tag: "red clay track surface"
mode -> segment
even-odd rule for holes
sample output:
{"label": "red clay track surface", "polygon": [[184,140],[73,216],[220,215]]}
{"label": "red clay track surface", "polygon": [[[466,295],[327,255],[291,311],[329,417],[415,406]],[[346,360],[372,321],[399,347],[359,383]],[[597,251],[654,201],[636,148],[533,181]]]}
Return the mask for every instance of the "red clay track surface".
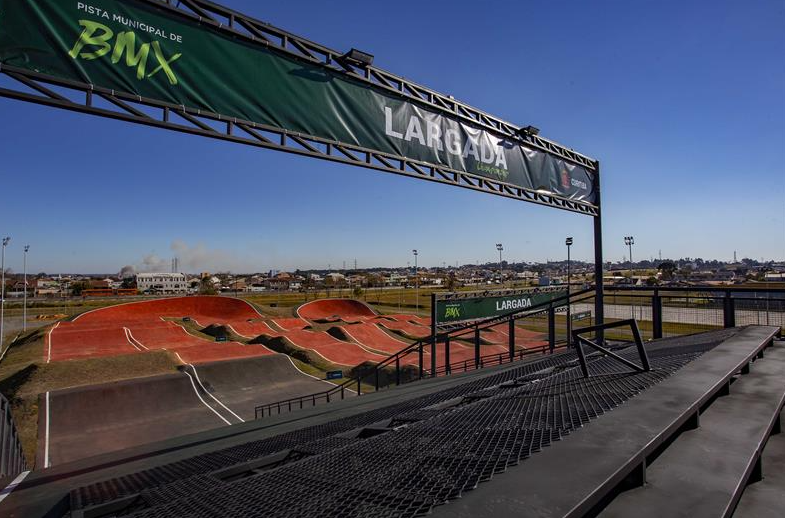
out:
{"label": "red clay track surface", "polygon": [[262,317],[252,306],[241,300],[224,297],[181,297],[121,304],[88,312],[78,316],[71,322],[64,322],[52,330],[44,355],[52,361],[58,361],[91,357],[120,355],[156,349],[165,349],[179,352],[183,359],[191,363],[274,354],[262,346],[247,346],[236,342],[216,343],[189,334],[180,326],[161,319],[189,317],[203,325],[215,323],[244,329],[269,329],[266,325],[248,321]]}
{"label": "red clay track surface", "polygon": [[311,325],[306,321],[299,318],[280,318],[278,319],[273,319],[272,321],[275,325],[279,327],[285,331],[294,330],[301,330]]}
{"label": "red clay track surface", "polygon": [[352,319],[359,317],[373,317],[378,316],[372,309],[362,302],[350,299],[323,299],[314,301],[304,304],[298,308],[297,313],[300,317],[312,320],[333,319],[338,318],[343,320]]}
{"label": "red clay track surface", "polygon": [[359,343],[368,348],[385,353],[389,355],[397,353],[409,345],[410,343],[396,338],[387,333],[376,324],[372,323],[360,323],[356,324],[347,325],[342,328],[350,337]]}
{"label": "red clay track surface", "polygon": [[405,335],[414,338],[424,338],[430,335],[430,328],[406,322],[385,320],[383,319],[378,319],[378,324],[390,330],[399,331]]}
{"label": "red clay track surface", "polygon": [[312,350],[330,362],[346,366],[354,366],[367,361],[376,363],[386,358],[386,355],[375,354],[363,348],[356,344],[339,340],[325,332],[315,332],[304,330],[292,330],[283,335],[291,343],[299,348]]}

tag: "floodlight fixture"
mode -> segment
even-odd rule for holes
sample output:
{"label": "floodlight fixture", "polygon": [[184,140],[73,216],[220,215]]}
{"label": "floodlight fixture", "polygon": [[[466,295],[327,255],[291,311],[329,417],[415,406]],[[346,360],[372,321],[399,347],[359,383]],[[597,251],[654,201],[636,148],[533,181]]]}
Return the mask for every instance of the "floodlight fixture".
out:
{"label": "floodlight fixture", "polygon": [[374,59],[373,55],[359,50],[354,48],[351,49],[351,50],[342,56],[343,60],[352,65],[360,67],[368,67],[372,65]]}
{"label": "floodlight fixture", "polygon": [[566,246],[570,247],[573,243],[573,238],[571,237],[567,237],[565,241]]}
{"label": "floodlight fixture", "polygon": [[518,135],[522,137],[536,136],[540,133],[540,129],[531,125],[526,125],[528,126],[523,127],[518,130]]}

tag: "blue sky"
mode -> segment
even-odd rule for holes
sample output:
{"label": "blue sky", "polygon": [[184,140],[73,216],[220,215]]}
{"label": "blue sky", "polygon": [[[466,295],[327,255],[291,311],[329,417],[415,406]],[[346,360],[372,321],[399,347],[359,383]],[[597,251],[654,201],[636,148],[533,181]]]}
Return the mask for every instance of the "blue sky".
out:
{"label": "blue sky", "polygon": [[[634,257],[686,257],[730,259],[736,249],[739,256],[785,260],[785,3],[778,1],[628,2],[421,2],[415,8],[379,2],[344,1],[328,7],[322,2],[262,2],[249,0],[223,0],[224,4],[336,49],[360,48],[375,55],[377,65],[514,122],[539,126],[543,135],[601,160],[606,260],[619,261],[626,253],[622,236],[635,235]],[[539,261],[563,257],[565,235],[575,236],[574,257],[591,260],[592,221],[589,217],[383,173],[116,122],[0,99],[0,186],[0,233],[11,236],[6,265],[21,272],[22,244],[31,244],[30,270],[52,272],[116,272],[124,265],[165,264],[176,253],[187,270],[263,271],[272,268],[338,268],[357,259],[359,267],[407,265],[413,248],[420,249],[420,265],[497,261],[495,242],[505,243],[504,259]]]}

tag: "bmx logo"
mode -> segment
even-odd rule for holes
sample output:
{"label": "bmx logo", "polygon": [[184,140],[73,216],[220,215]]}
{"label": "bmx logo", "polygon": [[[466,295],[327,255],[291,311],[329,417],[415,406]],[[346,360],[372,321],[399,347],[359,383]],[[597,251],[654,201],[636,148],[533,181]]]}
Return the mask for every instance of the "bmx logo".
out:
{"label": "bmx logo", "polygon": [[455,305],[457,306],[447,306],[445,309],[445,313],[444,318],[447,319],[453,319],[460,318],[460,306]]}
{"label": "bmx logo", "polygon": [[[159,41],[153,41],[149,43],[141,43],[137,50],[137,37],[133,31],[120,32],[115,35],[114,31],[105,25],[91,20],[80,20],[79,23],[83,30],[68,55],[74,59],[95,60],[111,54],[110,59],[113,64],[118,65],[124,57],[124,64],[129,67],[136,67],[136,79],[141,80],[153,77],[159,72],[163,72],[171,85],[178,85],[178,79],[171,65],[183,55],[179,53],[167,58]],[[152,50],[152,56],[157,63],[155,69],[149,62]],[[148,73],[148,67],[153,69]]]}

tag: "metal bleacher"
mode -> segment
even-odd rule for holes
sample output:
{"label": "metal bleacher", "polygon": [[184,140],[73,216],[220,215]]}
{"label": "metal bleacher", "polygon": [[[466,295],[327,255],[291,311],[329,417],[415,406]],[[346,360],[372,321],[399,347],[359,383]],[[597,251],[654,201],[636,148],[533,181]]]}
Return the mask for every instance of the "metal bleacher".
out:
{"label": "metal bleacher", "polygon": [[[586,355],[589,377],[584,376],[574,349],[455,376],[433,379],[300,412],[226,428],[221,437],[204,433],[181,441],[34,474],[3,505],[9,516],[105,517],[246,516],[413,517],[431,513],[435,516],[731,516],[766,516],[744,513],[746,509],[766,508],[784,492],[776,489],[782,475],[775,467],[767,477],[767,458],[781,459],[785,449],[776,436],[785,393],[785,346],[773,340],[777,327],[745,327],[654,341],[645,345],[652,370],[637,372],[600,351]],[[613,353],[632,361],[639,356],[634,344],[613,345]]]}

